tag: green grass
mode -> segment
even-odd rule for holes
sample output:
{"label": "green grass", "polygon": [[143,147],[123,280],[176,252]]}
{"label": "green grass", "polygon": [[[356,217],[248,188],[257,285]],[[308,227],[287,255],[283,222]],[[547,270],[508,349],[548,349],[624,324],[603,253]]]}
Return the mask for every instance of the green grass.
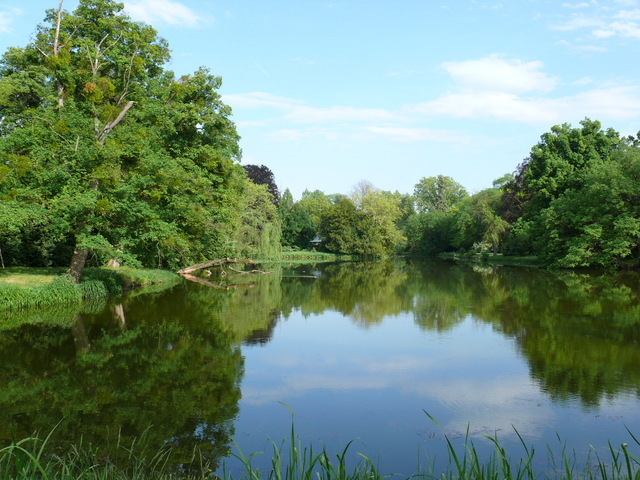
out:
{"label": "green grass", "polygon": [[64,269],[46,269],[8,268],[0,271],[0,310],[39,307],[60,304],[76,304],[83,301],[96,299],[118,294],[130,289],[151,285],[172,285],[180,279],[178,275],[172,272],[160,270],[139,270],[123,268],[117,270],[104,268],[86,268],[80,281],[77,285],[69,274],[64,273]]}
{"label": "green grass", "polygon": [[[34,479],[134,480],[149,479],[165,480],[174,479],[259,480],[379,480],[390,478],[401,480],[552,480],[640,480],[640,459],[632,453],[626,443],[616,446],[609,443],[607,451],[601,454],[593,450],[586,466],[577,466],[573,455],[562,444],[559,452],[547,446],[545,471],[537,471],[534,465],[537,452],[516,432],[525,454],[518,458],[512,458],[496,436],[485,436],[493,445],[493,453],[487,458],[482,458],[469,434],[468,429],[463,446],[457,447],[444,435],[449,465],[440,471],[418,466],[413,474],[403,475],[381,473],[375,461],[358,452],[357,460],[353,461],[352,442],[339,452],[330,454],[324,447],[315,452],[313,446],[303,447],[297,438],[292,421],[290,437],[281,443],[272,442],[271,464],[263,473],[253,466],[253,459],[263,452],[255,452],[245,456],[237,447],[238,453],[231,455],[240,461],[241,472],[233,476],[224,466],[214,475],[210,465],[202,464],[196,472],[182,473],[171,464],[171,449],[164,449],[153,455],[148,455],[143,437],[126,446],[118,443],[117,458],[105,458],[97,448],[80,443],[76,446],[69,446],[64,452],[48,453],[51,435],[44,439],[27,438],[0,449],[0,478],[21,480]],[[629,431],[630,437],[636,446],[640,446],[636,437]]]}
{"label": "green grass", "polygon": [[286,249],[284,247],[279,255],[265,259],[269,261],[282,261],[280,260],[307,262],[308,260],[321,261],[352,260],[355,256],[308,250]]}
{"label": "green grass", "polygon": [[463,261],[484,262],[495,265],[519,266],[528,267],[538,267],[542,265],[537,256],[506,256],[502,254],[494,255],[490,253],[467,253],[463,254],[459,253],[444,253],[438,255],[438,257],[447,260]]}

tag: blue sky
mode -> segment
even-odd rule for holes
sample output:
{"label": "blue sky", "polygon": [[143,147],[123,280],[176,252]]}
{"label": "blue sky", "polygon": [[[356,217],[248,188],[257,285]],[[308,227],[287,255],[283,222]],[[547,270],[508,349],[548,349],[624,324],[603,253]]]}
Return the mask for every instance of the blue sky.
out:
{"label": "blue sky", "polygon": [[[152,24],[170,44],[173,59],[167,67],[181,76],[204,65],[223,78],[222,93],[242,136],[243,164],[264,164],[273,171],[281,191],[288,187],[297,199],[305,189],[347,194],[363,179],[381,189],[411,193],[420,178],[441,174],[453,177],[472,193],[491,186],[493,180],[515,170],[544,132],[556,124],[569,123],[575,126],[587,116],[624,134],[636,134],[640,127],[640,0],[581,1],[515,0],[421,0],[124,0],[131,17]],[[57,0],[0,0],[0,50],[25,45],[47,9],[57,7]],[[65,0],[64,9],[73,10],[78,0]]]}

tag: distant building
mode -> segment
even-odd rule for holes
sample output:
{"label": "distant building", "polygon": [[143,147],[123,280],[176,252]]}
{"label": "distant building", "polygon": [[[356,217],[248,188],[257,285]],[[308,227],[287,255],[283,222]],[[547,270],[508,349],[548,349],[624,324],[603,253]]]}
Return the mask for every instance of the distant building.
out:
{"label": "distant building", "polygon": [[309,242],[311,246],[311,247],[315,248],[321,245],[323,241],[322,240],[319,236],[317,236]]}

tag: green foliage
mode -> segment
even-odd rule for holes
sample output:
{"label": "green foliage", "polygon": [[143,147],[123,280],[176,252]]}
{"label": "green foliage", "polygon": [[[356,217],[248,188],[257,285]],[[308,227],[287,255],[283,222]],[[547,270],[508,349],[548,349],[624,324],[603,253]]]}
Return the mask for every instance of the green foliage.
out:
{"label": "green foliage", "polygon": [[318,190],[313,191],[305,190],[302,194],[301,198],[298,203],[298,204],[302,209],[307,211],[316,226],[320,225],[322,214],[333,204],[334,206],[338,202],[332,202],[332,199],[322,191]]}
{"label": "green foliage", "polygon": [[308,211],[301,207],[300,204],[295,204],[283,219],[282,234],[282,242],[284,246],[298,247],[299,249],[309,248],[311,240],[315,238],[317,232],[317,228]]}
{"label": "green foliage", "polygon": [[455,233],[453,243],[458,249],[468,250],[473,249],[476,244],[488,244],[496,254],[509,225],[497,213],[500,207],[501,191],[497,189],[486,189],[470,197],[465,198],[452,212]]}
{"label": "green foliage", "polygon": [[[239,349],[232,344],[230,333],[209,313],[219,307],[216,302],[202,302],[190,297],[186,289],[178,287],[178,293],[186,296],[177,303],[159,295],[128,297],[120,304],[98,310],[98,315],[86,315],[86,310],[68,311],[72,316],[66,324],[51,325],[38,322],[17,325],[3,332],[0,353],[3,362],[0,422],[3,426],[0,439],[3,446],[38,431],[50,431],[53,425],[57,425],[46,449],[48,459],[62,458],[70,445],[78,445],[77,431],[82,431],[82,442],[94,453],[93,462],[110,465],[125,478],[137,471],[139,477],[204,475],[216,469],[219,458],[228,455],[233,429],[232,419],[237,415],[243,362]],[[144,311],[154,311],[155,315],[145,315]],[[156,463],[159,453],[163,460]]]}
{"label": "green foliage", "polygon": [[350,199],[344,198],[338,202],[335,206],[329,208],[323,213],[320,224],[320,234],[324,241],[325,247],[332,252],[353,254],[358,252],[355,251],[358,238],[356,226],[358,217],[355,205]]}
{"label": "green foliage", "polygon": [[354,252],[359,254],[381,256],[388,255],[404,248],[406,240],[397,225],[402,215],[400,208],[400,198],[387,192],[373,191],[361,199],[362,206],[360,211],[358,227],[359,233],[358,251]]}
{"label": "green foliage", "polygon": [[450,251],[453,247],[453,217],[447,213],[436,210],[415,214],[409,217],[404,230],[408,240],[408,250],[415,253],[432,256],[442,252]]}
{"label": "green foliage", "polygon": [[85,270],[81,283],[75,283],[72,277],[66,274],[55,276],[52,281],[42,282],[30,279],[36,275],[24,275],[19,282],[2,281],[7,278],[12,279],[12,273],[0,272],[0,310],[27,308],[63,304],[78,304],[85,300],[95,300],[122,293],[126,289],[144,285],[157,284],[171,285],[181,277],[171,272],[155,270],[134,270],[128,269],[116,270],[89,268]]}
{"label": "green foliage", "polygon": [[273,196],[268,189],[268,185],[259,185],[248,181],[240,225],[236,232],[236,249],[241,255],[252,258],[264,258],[274,256],[280,252],[281,242],[281,227],[280,220]]}
{"label": "green foliage", "polygon": [[294,202],[293,197],[289,189],[286,189],[281,198],[278,204],[278,214],[282,224],[282,245],[302,249],[310,248],[310,241],[316,237],[318,229],[318,225],[313,219],[308,209],[309,203]]}
{"label": "green foliage", "polygon": [[516,222],[511,225],[510,230],[503,246],[503,252],[507,255],[529,255],[533,253],[533,241],[532,226],[531,222],[519,218]]}
{"label": "green foliage", "polygon": [[392,194],[375,190],[363,195],[359,200],[359,209],[351,199],[343,198],[336,204],[326,209],[322,216],[320,226],[320,234],[326,248],[331,252],[361,255],[382,256],[388,255],[404,247],[405,238],[397,226],[402,213],[399,207],[400,199]]}
{"label": "green foliage", "polygon": [[445,212],[451,207],[455,205],[468,195],[464,187],[448,176],[439,175],[435,177],[424,177],[415,185],[414,196],[418,212],[423,213],[436,210]]}
{"label": "green foliage", "polygon": [[536,231],[537,235],[534,244],[548,262],[559,267],[575,267],[597,265],[610,267],[622,260],[628,260],[634,253],[638,253],[640,238],[640,189],[638,181],[640,170],[640,152],[628,149],[618,153],[616,161],[591,167],[581,176],[584,186],[578,189],[569,189],[552,201],[549,207],[541,212]]}
{"label": "green foliage", "polygon": [[29,289],[24,287],[7,284],[0,285],[0,304],[3,308],[22,308],[59,303],[79,303],[82,299],[82,293],[71,277],[67,275],[62,275],[55,278],[50,284]]}
{"label": "green foliage", "polygon": [[130,20],[122,11],[123,5],[111,0],[81,0],[74,13],[62,12],[49,11],[44,24],[37,28],[34,42],[25,47],[8,49],[0,62],[0,135],[0,155],[8,160],[3,164],[0,185],[0,219],[11,218],[0,229],[0,240],[11,264],[44,265],[68,263],[74,249],[90,248],[96,265],[114,257],[131,265],[177,267],[200,260],[231,253],[231,239],[239,213],[244,179],[242,168],[236,163],[240,156],[237,131],[229,118],[231,111],[217,93],[222,81],[204,68],[178,79],[162,67],[169,58],[168,46],[150,26]]}
{"label": "green foliage", "polygon": [[610,161],[612,155],[620,146],[619,134],[612,129],[602,131],[600,122],[587,119],[580,122],[582,128],[573,128],[568,124],[552,127],[550,132],[541,135],[541,141],[532,148],[531,157],[524,172],[524,194],[530,195],[529,205],[526,209],[525,215],[532,215],[547,207],[551,201],[568,189],[579,189],[583,184],[581,173],[591,167],[601,165]]}
{"label": "green foliage", "polygon": [[513,222],[505,246],[505,253],[535,254],[549,265],[557,267],[584,267],[593,266],[618,267],[624,262],[633,266],[638,264],[640,232],[638,193],[639,163],[639,144],[632,139],[623,139],[612,129],[603,131],[599,122],[585,119],[577,129],[567,124],[552,127],[551,132],[545,133],[531,151],[531,158],[520,166],[515,178],[504,186],[503,213]]}

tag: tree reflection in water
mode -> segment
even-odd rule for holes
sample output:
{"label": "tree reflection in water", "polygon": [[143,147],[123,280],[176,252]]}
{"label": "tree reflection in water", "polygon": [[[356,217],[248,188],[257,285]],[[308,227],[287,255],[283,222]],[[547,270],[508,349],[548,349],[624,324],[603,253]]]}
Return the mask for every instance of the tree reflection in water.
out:
{"label": "tree reflection in water", "polygon": [[620,392],[640,394],[640,327],[639,276],[634,273],[604,274],[541,271],[519,268],[461,265],[434,261],[400,260],[391,261],[269,266],[272,275],[238,276],[233,282],[252,284],[253,288],[212,289],[200,284],[183,283],[166,291],[120,299],[109,305],[100,302],[79,306],[6,313],[0,332],[0,440],[3,444],[38,433],[45,435],[55,427],[55,445],[65,446],[80,439],[93,445],[102,456],[115,463],[126,461],[125,452],[116,445],[129,445],[141,437],[149,455],[171,446],[170,469],[190,469],[195,452],[214,469],[227,454],[234,432],[233,421],[237,414],[243,368],[240,344],[267,344],[279,322],[288,320],[294,312],[307,316],[329,311],[339,312],[362,328],[371,328],[396,315],[411,315],[419,329],[446,333],[470,317],[515,340],[534,378],[554,401],[577,398],[587,409]]}

